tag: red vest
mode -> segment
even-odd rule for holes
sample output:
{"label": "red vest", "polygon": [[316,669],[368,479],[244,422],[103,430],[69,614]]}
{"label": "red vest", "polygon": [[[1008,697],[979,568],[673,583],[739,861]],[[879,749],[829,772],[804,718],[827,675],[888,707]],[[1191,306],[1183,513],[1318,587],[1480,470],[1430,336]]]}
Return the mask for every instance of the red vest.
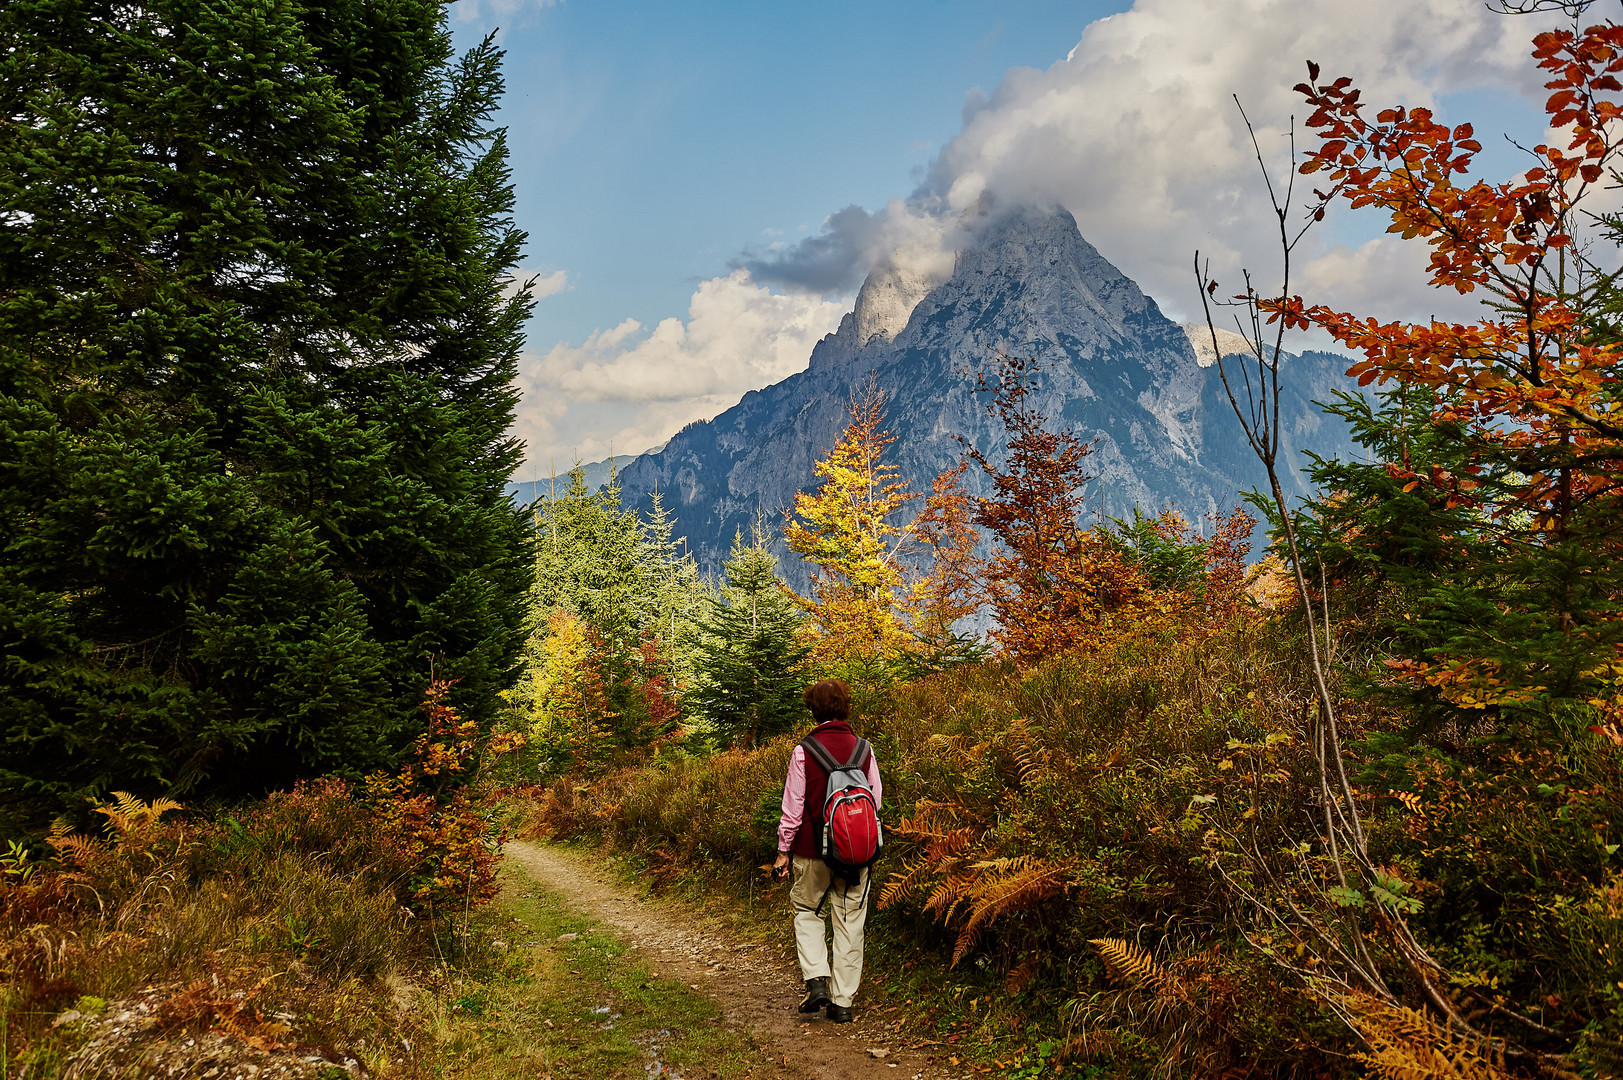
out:
{"label": "red vest", "polygon": [[[808,858],[821,858],[821,837],[824,824],[824,801],[827,793],[828,773],[812,756],[803,752],[805,767],[805,791],[802,821],[791,846],[791,852],[795,855]],[[833,720],[822,723],[811,732],[837,762],[846,762],[855,749],[857,738],[847,721]]]}

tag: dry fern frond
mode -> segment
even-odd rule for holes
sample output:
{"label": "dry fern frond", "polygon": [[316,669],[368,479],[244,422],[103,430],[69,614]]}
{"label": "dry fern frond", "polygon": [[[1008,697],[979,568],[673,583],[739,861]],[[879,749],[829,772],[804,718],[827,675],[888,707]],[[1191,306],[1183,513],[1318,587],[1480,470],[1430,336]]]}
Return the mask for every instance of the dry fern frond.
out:
{"label": "dry fern frond", "polygon": [[891,829],[892,835],[925,842],[927,861],[940,865],[962,854],[981,838],[985,830],[977,824],[962,825],[957,822],[956,807],[949,804],[922,802],[916,806],[913,817],[903,820]]}
{"label": "dry fern frond", "polygon": [[967,735],[948,735],[937,733],[931,735],[928,740],[932,745],[943,748],[962,765],[968,766],[979,764],[991,743],[984,741],[976,743]]}
{"label": "dry fern frond", "polygon": [[167,798],[161,797],[148,804],[129,792],[113,792],[114,799],[111,805],[95,807],[93,811],[105,815],[114,829],[123,837],[150,823],[155,822],[166,812],[182,808],[182,804]]}
{"label": "dry fern frond", "polygon": [[1233,1063],[1234,1042],[1222,1019],[1228,1012],[1229,996],[1205,977],[1221,960],[1222,948],[1215,944],[1198,953],[1160,960],[1136,943],[1121,938],[1099,938],[1090,942],[1104,961],[1111,978],[1125,986],[1121,990],[1095,994],[1076,1005],[1066,1031],[1087,1035],[1101,1028],[1125,1028],[1156,1047],[1160,1058],[1152,1074],[1165,1080],[1178,1075],[1223,1075],[1225,1062]]}
{"label": "dry fern frond", "polygon": [[1461,1034],[1421,1012],[1360,994],[1343,996],[1341,1001],[1369,1052],[1352,1055],[1383,1080],[1509,1080],[1501,1052],[1490,1041]]}
{"label": "dry fern frond", "polygon": [[1053,751],[1044,747],[1042,743],[1032,737],[1023,718],[1010,729],[1010,749],[1016,764],[1019,781],[1022,786],[1030,787],[1052,775],[1050,767]]}
{"label": "dry fern frond", "polygon": [[107,845],[96,838],[76,834],[52,835],[47,836],[46,840],[66,861],[82,865],[91,858],[107,849]]}
{"label": "dry fern frond", "polygon": [[183,809],[183,804],[165,797],[160,797],[149,804],[147,810],[153,820],[160,818],[167,811]]}
{"label": "dry fern frond", "polygon": [[960,874],[938,881],[924,904],[925,909],[936,913],[939,921],[944,923],[950,921],[957,909],[969,901],[969,887],[972,879],[967,875]]}
{"label": "dry fern frond", "polygon": [[901,870],[895,872],[882,888],[879,900],[879,907],[884,908],[893,903],[903,900],[916,893],[922,884],[922,880],[933,867],[932,861],[927,856],[904,865]]}
{"label": "dry fern frond", "polygon": [[1106,963],[1110,975],[1132,987],[1160,993],[1178,982],[1173,973],[1157,961],[1147,950],[1125,939],[1102,938],[1089,941]]}
{"label": "dry fern frond", "polygon": [[896,834],[918,839],[930,839],[960,830],[957,815],[958,807],[952,804],[921,800],[916,804],[913,816],[900,821],[891,831]]}
{"label": "dry fern frond", "polygon": [[970,918],[960,934],[952,960],[954,966],[972,946],[982,928],[1005,914],[1050,898],[1063,890],[1070,868],[1066,863],[1050,863],[1027,856],[1019,858],[991,860],[974,864],[974,869],[984,872],[975,879],[969,895]]}
{"label": "dry fern frond", "polygon": [[[149,804],[127,792],[114,792],[112,801],[108,805],[94,807],[93,811],[106,817],[110,826],[112,843],[116,843],[160,819],[164,813],[183,808],[181,803],[161,797]],[[108,850],[111,843],[95,837],[74,833],[66,819],[56,818],[45,840],[69,861],[82,865],[91,858]]]}

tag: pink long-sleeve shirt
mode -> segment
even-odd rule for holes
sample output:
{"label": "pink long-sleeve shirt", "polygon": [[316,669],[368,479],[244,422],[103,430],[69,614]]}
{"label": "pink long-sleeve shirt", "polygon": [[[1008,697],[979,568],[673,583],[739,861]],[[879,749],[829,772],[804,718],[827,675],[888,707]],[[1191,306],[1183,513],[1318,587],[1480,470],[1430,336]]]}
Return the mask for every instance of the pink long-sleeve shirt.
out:
{"label": "pink long-sleeve shirt", "polygon": [[[797,745],[792,754],[785,783],[778,829],[778,849],[780,853],[788,853],[802,822],[805,802],[806,770],[806,755],[803,746]],[[864,769],[873,792],[876,809],[882,807],[883,785],[880,776],[875,755],[870,751]]]}

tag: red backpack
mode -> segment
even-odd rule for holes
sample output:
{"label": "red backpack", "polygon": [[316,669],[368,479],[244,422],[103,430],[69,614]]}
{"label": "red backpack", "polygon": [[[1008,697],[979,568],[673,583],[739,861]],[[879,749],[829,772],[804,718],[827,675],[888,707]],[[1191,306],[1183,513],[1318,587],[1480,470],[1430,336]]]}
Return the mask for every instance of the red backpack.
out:
{"label": "red backpack", "polygon": [[872,865],[882,850],[883,838],[875,800],[864,766],[871,752],[870,743],[858,737],[849,762],[839,764],[817,738],[809,736],[800,744],[827,772],[828,780],[824,801],[824,825],[820,846],[821,858],[834,871],[853,883],[862,870]]}

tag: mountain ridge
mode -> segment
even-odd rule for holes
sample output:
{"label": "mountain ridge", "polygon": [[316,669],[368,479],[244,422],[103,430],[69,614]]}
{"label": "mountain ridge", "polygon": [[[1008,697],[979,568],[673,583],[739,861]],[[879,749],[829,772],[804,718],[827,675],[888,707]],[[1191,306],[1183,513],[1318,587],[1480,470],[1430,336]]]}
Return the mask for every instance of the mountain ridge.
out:
{"label": "mountain ridge", "polygon": [[[1213,368],[1202,365],[1188,333],[1080,235],[1072,216],[1061,208],[1024,208],[987,219],[975,241],[957,254],[951,274],[927,288],[894,334],[899,308],[923,283],[897,279],[895,267],[877,269],[836,331],[815,345],[805,370],[754,392],[712,420],[689,424],[656,453],[640,455],[618,473],[623,500],[646,507],[656,488],[704,571],[718,572],[737,530],[746,534],[758,513],[779,518],[796,493],[815,484],[814,463],[828,451],[847,422],[849,402],[871,376],[890,397],[893,459],[915,492],[928,492],[935,474],[961,459],[961,436],[1002,462],[1001,436],[975,393],[969,372],[986,369],[1000,352],[1037,359],[1042,369],[1033,404],[1055,424],[1069,424],[1095,443],[1085,500],[1097,515],[1126,516],[1135,505],[1156,512],[1169,502],[1194,524],[1239,504],[1241,491],[1264,482]],[[1352,451],[1344,431],[1310,403],[1345,385],[1345,358],[1310,352],[1292,358],[1281,370],[1286,421],[1280,473],[1293,493],[1306,493],[1295,470],[1307,441],[1324,456]],[[785,576],[796,588],[806,588],[810,572],[778,542]],[[978,494],[983,477],[970,474],[966,486]],[[884,303],[863,303],[871,285]]]}

